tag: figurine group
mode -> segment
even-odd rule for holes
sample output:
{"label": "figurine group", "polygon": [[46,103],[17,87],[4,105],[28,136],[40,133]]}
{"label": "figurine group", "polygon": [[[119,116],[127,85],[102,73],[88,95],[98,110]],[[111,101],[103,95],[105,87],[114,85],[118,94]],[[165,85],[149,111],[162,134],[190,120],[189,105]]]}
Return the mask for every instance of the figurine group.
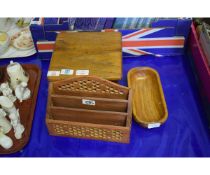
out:
{"label": "figurine group", "polygon": [[27,84],[29,79],[28,75],[25,72],[20,64],[16,62],[11,61],[9,65],[7,67],[7,73],[10,79],[8,84],[8,82],[1,83],[0,86],[0,146],[1,146],[5,149],[10,149],[13,145],[13,140],[5,134],[9,133],[12,128],[14,129],[14,134],[16,139],[21,139],[23,133],[25,129],[21,122],[20,118],[19,109],[16,109],[14,102],[18,99],[21,102],[30,98],[31,94],[31,91],[27,88]]}

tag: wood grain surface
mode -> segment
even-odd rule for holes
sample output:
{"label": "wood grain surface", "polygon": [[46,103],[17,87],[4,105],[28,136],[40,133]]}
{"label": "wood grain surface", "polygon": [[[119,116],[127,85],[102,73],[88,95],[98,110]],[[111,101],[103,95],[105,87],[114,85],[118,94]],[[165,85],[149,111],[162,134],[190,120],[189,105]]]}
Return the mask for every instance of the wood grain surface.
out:
{"label": "wood grain surface", "polygon": [[[93,110],[112,111],[122,112],[126,112],[127,108],[127,104],[128,102],[127,100],[117,99],[108,99],[104,98],[86,97],[71,96],[59,95],[51,95],[52,103],[53,106],[64,107],[73,108],[77,108]],[[86,105],[82,103],[83,98],[84,99],[89,100],[93,100],[95,103],[95,105]]]}
{"label": "wood grain surface", "polygon": [[134,119],[139,123],[145,127],[148,127],[148,124],[157,123],[161,123],[165,122],[168,116],[168,113],[164,96],[159,76],[157,72],[153,69],[146,67],[143,67],[139,68],[134,68],[129,71],[128,76],[128,83],[130,88],[132,88],[133,92],[133,109]]}
{"label": "wood grain surface", "polygon": [[[52,57],[49,70],[54,71],[56,70],[59,71],[62,69],[74,69],[74,76],[76,70],[89,70],[90,75],[94,75],[110,80],[120,80],[122,76],[122,62],[121,39],[121,33],[117,32],[61,32],[57,37],[55,50]],[[73,75],[61,75],[57,77],[53,76],[48,77],[49,81],[54,81],[63,79],[71,77]]]}
{"label": "wood grain surface", "polygon": [[108,125],[125,126],[126,119],[127,115],[127,113],[116,112],[110,111],[89,110],[85,109],[71,108],[59,107],[51,107],[52,118],[56,120],[60,120],[78,122],[91,123]]}
{"label": "wood grain surface", "polygon": [[[125,143],[129,143],[132,117],[132,90],[126,87],[117,84],[107,80],[105,80],[95,76],[81,76],[79,77],[73,77],[62,81],[50,82],[49,86],[46,122],[50,135],[63,136],[91,139],[101,140]],[[95,101],[91,105],[83,102],[84,99]]]}

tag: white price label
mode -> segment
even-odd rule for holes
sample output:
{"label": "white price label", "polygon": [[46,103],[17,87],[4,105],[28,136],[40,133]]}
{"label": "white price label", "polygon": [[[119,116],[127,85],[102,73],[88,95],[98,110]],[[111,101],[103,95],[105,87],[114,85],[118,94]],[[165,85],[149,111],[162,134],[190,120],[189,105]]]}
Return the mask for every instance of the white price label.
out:
{"label": "white price label", "polygon": [[61,73],[59,74],[64,75],[73,75],[74,70],[70,69],[61,69]]}
{"label": "white price label", "polygon": [[89,75],[89,70],[76,70],[76,75]]}
{"label": "white price label", "polygon": [[60,75],[60,71],[48,71],[47,76],[59,76]]}
{"label": "white price label", "polygon": [[94,100],[82,99],[82,104],[87,105],[95,105],[95,101]]}
{"label": "white price label", "polygon": [[153,124],[148,124],[148,127],[149,129],[154,128],[160,127],[161,123],[151,123]]}

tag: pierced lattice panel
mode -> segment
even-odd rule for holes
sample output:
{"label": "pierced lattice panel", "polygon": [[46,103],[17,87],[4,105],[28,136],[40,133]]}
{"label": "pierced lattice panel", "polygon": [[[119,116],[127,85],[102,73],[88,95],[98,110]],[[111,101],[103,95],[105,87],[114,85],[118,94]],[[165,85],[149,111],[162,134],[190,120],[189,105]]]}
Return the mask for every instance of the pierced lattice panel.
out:
{"label": "pierced lattice panel", "polygon": [[54,124],[53,127],[54,131],[59,135],[63,135],[75,137],[83,137],[96,139],[103,140],[107,140],[121,142],[123,138],[123,134],[121,131],[117,130],[104,129],[100,128],[92,127],[76,126],[72,126],[65,124]]}
{"label": "pierced lattice panel", "polygon": [[121,86],[117,84],[97,77],[89,76],[85,76],[81,77],[75,77],[70,79],[57,82],[55,82],[53,83],[53,87],[56,93],[61,94],[59,93],[71,95],[78,94],[86,94],[90,96],[102,96],[102,97],[106,96],[127,98],[128,92],[129,91],[128,88]]}
{"label": "pierced lattice panel", "polygon": [[[131,102],[132,102],[131,95],[129,88],[122,86],[107,80],[92,76],[80,76],[76,77],[73,77],[66,80],[58,81],[51,83],[49,89],[48,108],[47,123],[48,129],[51,135],[64,136],[70,137],[85,138],[117,142],[125,143],[129,143],[130,137],[130,125],[132,117]],[[73,122],[70,117],[68,117],[69,113],[65,113],[65,119],[57,118],[53,120],[53,110],[51,110],[51,99],[50,97],[52,94],[58,97],[63,97],[64,95],[68,97],[74,96],[79,97],[88,97],[101,98],[100,100],[108,101],[103,98],[116,99],[123,99],[123,102],[127,103],[126,126],[124,124],[117,126],[109,124],[104,124],[108,118],[101,117],[101,122],[95,125],[91,118],[90,122],[82,122],[79,118],[79,122]],[[80,117],[80,111],[78,111],[78,114],[71,114],[72,116],[76,116]],[[114,111],[113,112],[113,121],[115,120]],[[100,119],[101,115],[97,117]],[[87,113],[91,116],[92,114]],[[61,108],[60,106],[56,108]],[[108,111],[103,111],[106,113]],[[95,109],[98,110],[98,108]]]}

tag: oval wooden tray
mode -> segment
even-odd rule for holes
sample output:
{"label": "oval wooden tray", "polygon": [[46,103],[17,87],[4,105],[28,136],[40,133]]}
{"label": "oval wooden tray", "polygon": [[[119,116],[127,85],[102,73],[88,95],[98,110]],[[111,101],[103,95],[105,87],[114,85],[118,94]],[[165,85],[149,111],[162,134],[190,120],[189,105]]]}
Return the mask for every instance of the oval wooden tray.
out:
{"label": "oval wooden tray", "polygon": [[154,69],[147,67],[138,67],[130,70],[128,74],[128,85],[133,91],[133,110],[134,118],[141,126],[149,128],[158,127],[163,123],[165,122],[168,116],[168,113],[166,104],[163,91],[162,88],[160,79],[158,74]]}
{"label": "oval wooden tray", "polygon": [[[31,91],[32,96],[31,97],[30,99],[26,100],[21,103],[20,104],[18,100],[16,100],[15,105],[19,110],[21,122],[24,125],[25,129],[23,136],[20,140],[17,140],[14,136],[14,131],[13,129],[6,135],[9,136],[13,141],[13,146],[9,149],[7,150],[3,149],[0,145],[0,154],[9,154],[14,153],[19,151],[28,143],[30,136],[34,114],[35,106],[36,106],[36,102],[39,86],[41,75],[41,71],[38,66],[30,64],[23,64],[22,66],[25,71],[29,74],[29,79],[28,86]],[[8,77],[7,78],[6,70],[6,66],[0,68],[1,69],[2,69],[4,74],[3,77],[0,82],[1,83],[6,81]]]}

